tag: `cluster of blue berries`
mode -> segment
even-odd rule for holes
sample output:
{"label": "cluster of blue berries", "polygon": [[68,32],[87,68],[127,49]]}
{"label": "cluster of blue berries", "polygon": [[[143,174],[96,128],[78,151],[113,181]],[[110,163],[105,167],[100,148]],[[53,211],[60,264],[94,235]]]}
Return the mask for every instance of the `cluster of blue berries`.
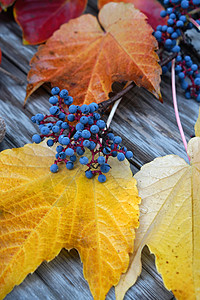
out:
{"label": "cluster of blue berries", "polygon": [[[186,98],[195,98],[198,102],[200,101],[199,90],[200,86],[199,81],[199,72],[198,74],[199,67],[195,63],[194,65],[189,55],[182,58],[182,54],[178,56],[179,52],[181,51],[178,41],[182,39],[185,31],[189,29],[196,28],[200,25],[200,0],[164,0],[163,3],[167,8],[160,13],[162,18],[167,18],[167,25],[158,25],[154,34],[159,44],[160,52],[160,59],[162,63],[162,61],[166,52],[170,52],[178,55],[177,57],[176,60],[176,71],[181,81],[181,85],[185,92]],[[162,67],[163,75],[172,67],[170,62]]]}
{"label": "cluster of blue berries", "polygon": [[[50,115],[37,114],[31,118],[32,122],[35,123],[39,126],[40,134],[33,134],[32,141],[39,144],[44,138],[48,138],[47,145],[51,147],[58,142],[59,144],[56,148],[56,152],[54,164],[51,165],[50,170],[54,173],[58,171],[58,163],[64,162],[68,170],[73,169],[75,161],[79,155],[79,162],[88,167],[85,173],[86,177],[90,179],[97,174],[99,182],[106,182],[106,177],[105,173],[108,173],[111,167],[108,163],[108,159],[110,156],[115,157],[122,162],[125,158],[130,159],[134,156],[131,151],[127,151],[126,147],[121,146],[122,139],[118,136],[116,136],[106,128],[106,124],[98,112],[98,104],[94,103],[87,105],[78,106],[73,104],[73,98],[68,93],[66,89],[61,90],[57,87],[54,87],[51,91],[52,95],[49,99],[50,104],[52,105],[49,110]],[[91,159],[84,155],[86,148],[91,152]]]}

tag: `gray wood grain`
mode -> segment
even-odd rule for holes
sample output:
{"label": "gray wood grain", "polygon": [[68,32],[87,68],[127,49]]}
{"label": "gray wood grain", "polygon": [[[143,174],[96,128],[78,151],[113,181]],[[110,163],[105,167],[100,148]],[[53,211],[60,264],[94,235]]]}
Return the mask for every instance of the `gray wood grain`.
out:
{"label": "gray wood grain", "polygon": [[[169,76],[164,76],[161,87],[164,103],[162,104],[146,91],[142,89],[136,88],[127,94],[121,102],[111,125],[114,132],[122,136],[124,143],[129,149],[134,151],[134,156],[131,167],[134,174],[140,166],[156,157],[173,153],[187,159],[175,119],[172,100]],[[46,112],[49,107],[48,101],[50,86],[47,84],[40,88],[31,96],[25,108],[23,107],[26,85],[26,76],[29,69],[29,61],[37,50],[37,46],[23,46],[21,40],[21,30],[9,15],[3,14],[0,17],[0,46],[3,55],[2,62],[2,67],[22,80],[24,84],[20,85],[7,76],[0,73],[0,114],[6,122],[6,137],[0,145],[0,152],[6,148],[19,147],[31,142],[31,136],[38,130],[30,120],[30,117],[38,112]],[[22,284],[14,288],[12,292],[6,296],[5,300],[37,300],[44,299],[48,300],[71,299],[90,300],[92,297],[87,283],[83,277],[81,261],[76,250],[68,251],[63,249],[57,257],[49,263],[45,262],[32,274],[28,275]],[[145,246],[142,254],[143,270],[136,283],[126,294],[125,300],[150,300],[166,300],[175,299],[171,292],[167,291],[163,285],[161,276],[157,273],[153,257]],[[194,126],[198,113],[198,103],[193,100],[186,100],[181,89],[177,86],[180,115],[187,140],[194,134]],[[96,1],[90,0],[86,12],[97,14],[97,6]],[[113,287],[108,294],[107,299],[115,299]]]}

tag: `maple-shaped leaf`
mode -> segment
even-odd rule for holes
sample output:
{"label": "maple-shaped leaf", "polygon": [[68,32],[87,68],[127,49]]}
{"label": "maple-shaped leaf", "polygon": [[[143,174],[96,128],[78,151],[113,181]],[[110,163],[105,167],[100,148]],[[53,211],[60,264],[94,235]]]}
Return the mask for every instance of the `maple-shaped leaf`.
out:
{"label": "maple-shaped leaf", "polygon": [[15,1],[16,0],[1,0],[0,3],[0,8],[4,10],[8,7],[12,5]]}
{"label": "maple-shaped leaf", "polygon": [[136,181],[133,177],[127,161],[121,163],[113,158],[109,160],[111,167],[107,180],[104,184],[99,183],[97,177],[90,179],[86,178],[83,165],[77,164],[73,170],[67,170],[64,164],[59,167],[59,173],[53,174],[48,170],[54,159],[55,151],[44,143],[38,144],[27,144],[22,148],[3,151],[0,155],[0,298],[4,297],[14,286],[20,284],[29,272],[33,272],[44,260],[50,261],[57,255],[64,246],[66,249],[77,248],[83,263],[84,276],[88,281],[94,299],[103,299],[112,285],[116,285],[119,280],[121,273],[126,271],[129,263],[129,253],[133,251],[134,229],[138,227],[139,205],[140,199],[137,194]]}
{"label": "maple-shaped leaf", "polygon": [[151,252],[155,254],[157,270],[161,273],[166,288],[172,291],[177,299],[182,300],[199,299],[200,291],[200,138],[197,137],[190,140],[188,147],[188,153],[191,159],[191,163],[189,166],[181,157],[174,155],[168,155],[161,158],[157,158],[153,161],[143,166],[141,170],[134,176],[138,183],[139,196],[141,196],[140,219],[140,226],[136,233],[134,248],[134,253],[130,259],[131,263],[126,274],[123,275],[116,289],[117,299],[122,299],[128,288],[134,284],[141,271],[141,252],[145,244],[148,245]]}
{"label": "maple-shaped leaf", "polygon": [[75,18],[81,15],[85,9],[87,4],[87,0],[59,0],[55,1],[49,0],[17,0],[14,9],[14,16],[17,23],[19,24],[23,31],[23,43],[32,45],[41,43],[47,40],[53,33],[56,30],[64,23],[68,22],[70,19]]}
{"label": "maple-shaped leaf", "polygon": [[160,94],[160,79],[161,69],[158,63],[158,57],[154,50],[158,47],[155,39],[152,35],[152,28],[146,23],[145,16],[131,4],[119,3],[109,3],[102,8],[99,14],[99,24],[96,18],[91,15],[84,15],[61,26],[60,30],[56,31],[44,46],[40,46],[38,51],[31,60],[31,69],[28,75],[28,82],[26,99],[40,86],[45,82],[51,82],[53,86],[58,86],[61,88],[67,88],[77,104],[96,102],[102,102],[108,98],[108,94],[111,90],[111,86],[114,81],[133,81],[139,86],[143,86],[159,98]]}
{"label": "maple-shaped leaf", "polygon": [[108,0],[98,0],[98,7],[101,8],[106,4],[110,2],[121,2],[130,3],[134,4],[134,7],[138,9],[146,15],[148,19],[148,23],[153,27],[154,31],[158,25],[165,25],[168,23],[167,22],[166,18],[162,18],[160,15],[160,12],[165,9],[164,8],[161,4],[161,3],[156,0],[112,0],[114,1]]}
{"label": "maple-shaped leaf", "polygon": [[200,137],[200,108],[199,110],[199,115],[197,121],[195,125],[195,135],[198,137]]}

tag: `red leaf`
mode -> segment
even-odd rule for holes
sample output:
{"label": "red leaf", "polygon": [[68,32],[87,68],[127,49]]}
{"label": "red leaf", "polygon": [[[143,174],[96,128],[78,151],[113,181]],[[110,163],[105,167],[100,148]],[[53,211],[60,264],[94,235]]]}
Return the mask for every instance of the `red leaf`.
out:
{"label": "red leaf", "polygon": [[0,3],[0,11],[1,13],[2,9],[5,9],[10,6],[16,1],[14,0],[1,0]]}
{"label": "red leaf", "polygon": [[87,0],[59,0],[55,1],[49,0],[18,0],[15,5],[14,10],[14,15],[15,19],[22,29],[23,31],[23,43],[26,44],[32,44],[32,45],[44,42],[52,35],[54,31],[58,29],[62,24],[67,22],[71,19],[80,16],[83,12],[87,4]]}
{"label": "red leaf", "polygon": [[110,2],[121,2],[130,3],[134,4],[135,8],[139,9],[142,12],[148,17],[148,22],[152,27],[155,30],[158,25],[163,25],[167,24],[167,20],[160,17],[160,12],[165,9],[164,8],[157,0],[98,0],[98,7],[100,8],[104,5]]}

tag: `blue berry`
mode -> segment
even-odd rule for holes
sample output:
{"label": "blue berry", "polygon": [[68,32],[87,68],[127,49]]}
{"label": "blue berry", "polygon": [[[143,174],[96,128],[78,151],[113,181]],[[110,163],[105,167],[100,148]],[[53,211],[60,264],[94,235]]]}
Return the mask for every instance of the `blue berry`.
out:
{"label": "blue berry", "polygon": [[101,117],[99,113],[94,113],[94,115],[93,115],[95,120],[99,120]]}
{"label": "blue berry", "polygon": [[51,147],[54,145],[54,141],[51,139],[50,138],[47,142],[47,144],[50,148]]}
{"label": "blue berry", "polygon": [[180,47],[177,45],[172,48],[172,52],[175,52],[173,53],[178,52],[176,53],[180,52]]}
{"label": "blue berry", "polygon": [[70,139],[67,137],[63,137],[62,142],[63,145],[68,145],[70,143]]}
{"label": "blue berry", "polygon": [[94,141],[90,141],[90,145],[89,148],[90,150],[94,150],[96,146],[96,143]]}
{"label": "blue berry", "polygon": [[31,119],[32,122],[35,123],[36,123],[36,121],[35,116],[32,116]]}
{"label": "blue berry", "polygon": [[41,142],[41,138],[39,134],[34,134],[32,137],[32,142],[38,143],[37,144]]}
{"label": "blue berry", "polygon": [[125,155],[127,159],[131,159],[133,156],[133,155],[132,151],[127,151]]}
{"label": "blue berry", "polygon": [[59,154],[59,158],[64,159],[66,158],[66,153],[64,152],[60,152]]}
{"label": "blue berry", "polygon": [[76,159],[76,155],[72,155],[71,157],[70,155],[70,161],[75,162],[77,158]]}
{"label": "blue berry", "polygon": [[195,78],[194,81],[195,85],[200,86],[200,78]]}
{"label": "blue berry", "polygon": [[51,106],[49,110],[50,114],[55,115],[59,113],[59,107],[57,106],[52,106],[52,108]]}
{"label": "blue berry", "polygon": [[[59,127],[60,129],[62,127],[63,121],[59,120],[58,120],[55,125]],[[53,125],[52,124],[52,126],[53,126]]]}
{"label": "blue berry", "polygon": [[64,121],[66,117],[65,113],[61,112],[62,113],[59,113],[58,117],[59,119]]}
{"label": "blue berry", "polygon": [[39,113],[35,115],[35,120],[40,122],[41,121],[44,119],[44,115],[40,113]]}
{"label": "blue berry", "polygon": [[90,128],[91,133],[95,133],[95,134],[99,132],[99,127],[96,125],[92,125]]}
{"label": "blue berry", "polygon": [[114,143],[119,144],[122,142],[122,138],[118,136],[115,136],[114,139]]}
{"label": "blue berry", "polygon": [[94,124],[94,121],[93,116],[89,116],[88,119],[88,124],[90,125]]}
{"label": "blue berry", "polygon": [[54,95],[58,95],[60,91],[61,90],[57,87],[53,87],[51,90],[51,94]]}
{"label": "blue berry", "polygon": [[189,6],[189,1],[185,0],[181,1],[181,6],[183,9],[187,9]]}
{"label": "blue berry", "polygon": [[69,128],[69,124],[67,122],[63,122],[61,126],[62,129],[68,129]]}
{"label": "blue berry", "polygon": [[109,164],[105,163],[106,164],[102,164],[100,167],[101,172],[104,173],[108,173],[110,169],[110,168]]}
{"label": "blue berry", "polygon": [[98,181],[101,183],[104,183],[106,180],[106,176],[102,174],[101,173],[98,177]]}
{"label": "blue berry", "polygon": [[85,139],[89,139],[91,137],[91,133],[87,130],[83,130],[82,133],[82,137]]}
{"label": "blue berry", "polygon": [[76,149],[76,153],[80,156],[84,154],[85,150],[78,146]]}
{"label": "blue berry", "polygon": [[50,168],[50,170],[52,173],[56,173],[58,171],[58,167],[57,164],[52,164]]}
{"label": "blue berry", "polygon": [[125,155],[122,153],[118,153],[117,158],[119,161],[123,161],[125,159]]}
{"label": "blue berry", "polygon": [[65,151],[65,152],[67,156],[71,156],[74,155],[74,150],[71,148],[67,148]]}
{"label": "blue berry", "polygon": [[56,125],[52,127],[52,131],[55,133],[58,133],[60,129],[59,126]]}
{"label": "blue berry", "polygon": [[60,145],[59,145],[56,147],[56,150],[59,154],[64,148]]}
{"label": "blue berry", "polygon": [[90,111],[90,107],[88,105],[84,104],[81,106],[81,112],[84,114],[88,114]]}
{"label": "blue berry", "polygon": [[106,148],[103,148],[103,153],[106,155],[110,154],[111,150],[112,149],[108,147],[104,147]]}
{"label": "blue berry", "polygon": [[102,120],[98,120],[96,123],[96,124],[100,129],[104,129],[106,127],[106,123]]}
{"label": "blue berry", "polygon": [[75,164],[71,161],[68,161],[66,164],[66,168],[69,170],[73,169],[74,165]]}
{"label": "blue berry", "polygon": [[83,142],[83,146],[89,148],[90,146],[90,141],[88,140],[84,140]]}
{"label": "blue berry", "polygon": [[160,16],[163,18],[167,16],[167,12],[164,10],[160,12]]}
{"label": "blue berry", "polygon": [[62,140],[64,136],[64,134],[63,134],[59,136],[58,141],[61,145],[62,144]]}
{"label": "blue berry", "polygon": [[77,106],[75,105],[70,105],[69,108],[69,113],[73,114],[77,112]]}
{"label": "blue berry", "polygon": [[58,97],[56,96],[51,96],[49,99],[50,104],[54,104],[53,105],[57,103],[58,101]]}
{"label": "blue berry", "polygon": [[110,140],[114,140],[114,136],[115,137],[113,133],[108,133],[107,136],[108,136]]}
{"label": "blue berry", "polygon": [[64,89],[60,91],[59,96],[64,99],[66,99],[67,98],[69,93],[68,92],[66,89]]}
{"label": "blue berry", "polygon": [[90,179],[94,176],[91,170],[87,170],[89,171],[85,171],[85,174],[88,179]]}
{"label": "blue berry", "polygon": [[84,165],[88,164],[89,161],[87,157],[86,156],[82,156],[81,158],[80,156],[79,162]]}
{"label": "blue berry", "polygon": [[88,123],[88,117],[84,116],[83,115],[80,119],[80,123],[84,124],[84,125]]}
{"label": "blue berry", "polygon": [[70,105],[73,103],[73,98],[70,96],[68,96],[68,97],[64,99],[64,103],[69,106]]}
{"label": "blue berry", "polygon": [[48,127],[44,126],[41,128],[41,133],[44,135],[48,135],[50,131]]}
{"label": "blue berry", "polygon": [[76,130],[79,131],[84,129],[84,125],[80,123],[77,123],[76,126]]}
{"label": "blue berry", "polygon": [[97,162],[101,165],[105,163],[105,157],[101,156],[99,156],[97,160]]}
{"label": "blue berry", "polygon": [[73,114],[69,114],[67,117],[67,118],[69,122],[73,122],[75,120],[75,116]]}

